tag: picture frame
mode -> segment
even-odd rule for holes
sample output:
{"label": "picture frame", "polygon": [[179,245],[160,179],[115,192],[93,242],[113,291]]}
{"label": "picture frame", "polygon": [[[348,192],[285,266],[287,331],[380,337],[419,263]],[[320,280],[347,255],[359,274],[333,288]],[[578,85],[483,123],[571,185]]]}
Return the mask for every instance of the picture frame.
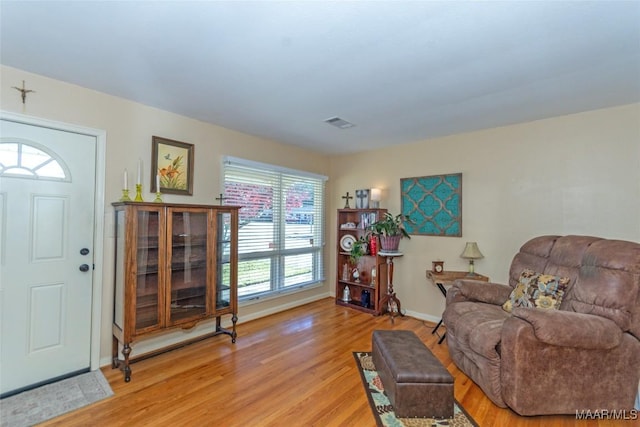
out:
{"label": "picture frame", "polygon": [[401,192],[401,213],[412,219],[412,223],[405,223],[405,228],[408,233],[414,235],[425,235],[451,237],[462,237],[462,173],[449,174],[407,178],[402,178],[400,182]]}
{"label": "picture frame", "polygon": [[356,207],[356,209],[369,209],[370,190],[368,189],[359,189],[355,191],[356,195],[356,199],[355,201]]}
{"label": "picture frame", "polygon": [[151,192],[160,192],[164,194],[168,194],[193,195],[194,157],[194,145],[157,136],[152,136],[152,145]]}

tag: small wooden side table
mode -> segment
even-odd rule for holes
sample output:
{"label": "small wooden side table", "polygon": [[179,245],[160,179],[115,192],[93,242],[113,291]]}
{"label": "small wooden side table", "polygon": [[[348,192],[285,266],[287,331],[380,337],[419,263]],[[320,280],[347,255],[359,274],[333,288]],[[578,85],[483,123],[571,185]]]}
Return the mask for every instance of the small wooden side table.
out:
{"label": "small wooden side table", "polygon": [[[426,270],[426,278],[437,286],[440,291],[446,300],[447,290],[445,286],[450,286],[454,281],[459,279],[476,280],[487,282],[489,281],[489,277],[476,273],[473,276],[469,275],[468,271],[444,271],[440,273],[436,273],[430,270]],[[432,334],[435,334],[439,336],[438,344],[441,344],[446,336],[446,332],[441,337],[437,332],[443,322],[442,317],[432,331]]]}

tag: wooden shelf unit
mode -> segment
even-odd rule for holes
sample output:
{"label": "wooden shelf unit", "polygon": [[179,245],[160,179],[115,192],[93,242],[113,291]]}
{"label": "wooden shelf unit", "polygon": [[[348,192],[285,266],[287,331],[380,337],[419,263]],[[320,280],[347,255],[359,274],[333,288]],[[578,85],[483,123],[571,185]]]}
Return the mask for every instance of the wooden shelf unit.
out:
{"label": "wooden shelf unit", "polygon": [[[336,304],[345,306],[373,314],[378,316],[383,310],[379,303],[387,289],[387,267],[384,257],[368,255],[362,256],[354,266],[350,258],[350,253],[342,249],[340,243],[342,238],[348,234],[357,239],[367,234],[367,226],[378,220],[386,213],[386,209],[338,209],[337,216],[336,269],[337,273],[336,282]],[[365,308],[362,304],[362,290],[370,291],[370,306]],[[343,296],[345,285],[350,288],[351,301],[344,301]],[[353,279],[352,270],[357,267],[360,275],[358,283]],[[348,274],[348,280],[343,279],[343,270],[346,263]],[[372,269],[376,272],[375,284],[372,284]],[[356,228],[344,228],[344,225],[349,223],[354,224]],[[380,241],[376,241],[378,250]]]}
{"label": "wooden shelf unit", "polygon": [[[161,333],[173,328],[189,329],[202,320],[216,318],[216,326],[211,335],[224,334],[230,335],[232,342],[236,341],[237,304],[238,216],[239,207],[135,202],[118,202],[113,204],[115,211],[115,279],[112,366],[122,368],[126,383],[131,379],[130,359],[132,342],[142,337]],[[231,315],[232,329],[225,329],[220,326],[222,315]]]}

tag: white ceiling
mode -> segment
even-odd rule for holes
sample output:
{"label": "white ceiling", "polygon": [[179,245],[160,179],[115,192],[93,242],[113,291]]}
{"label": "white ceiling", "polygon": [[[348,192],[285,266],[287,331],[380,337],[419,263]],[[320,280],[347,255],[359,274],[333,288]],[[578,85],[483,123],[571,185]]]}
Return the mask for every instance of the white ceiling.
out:
{"label": "white ceiling", "polygon": [[[345,153],[640,101],[640,1],[520,1],[502,2],[430,1],[84,1],[0,1],[0,63],[240,131],[328,153]],[[355,124],[354,128],[340,130],[323,122],[336,115]]]}

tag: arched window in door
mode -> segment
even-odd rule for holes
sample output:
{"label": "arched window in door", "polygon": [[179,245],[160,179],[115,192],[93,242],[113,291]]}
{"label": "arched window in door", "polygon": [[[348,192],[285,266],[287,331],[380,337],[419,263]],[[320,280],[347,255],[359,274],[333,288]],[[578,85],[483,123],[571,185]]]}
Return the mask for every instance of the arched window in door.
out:
{"label": "arched window in door", "polygon": [[13,139],[9,141],[0,141],[0,176],[5,177],[15,177],[33,179],[64,181],[71,182],[71,177],[69,171],[64,162],[48,149],[36,143],[28,141],[20,141]]}

